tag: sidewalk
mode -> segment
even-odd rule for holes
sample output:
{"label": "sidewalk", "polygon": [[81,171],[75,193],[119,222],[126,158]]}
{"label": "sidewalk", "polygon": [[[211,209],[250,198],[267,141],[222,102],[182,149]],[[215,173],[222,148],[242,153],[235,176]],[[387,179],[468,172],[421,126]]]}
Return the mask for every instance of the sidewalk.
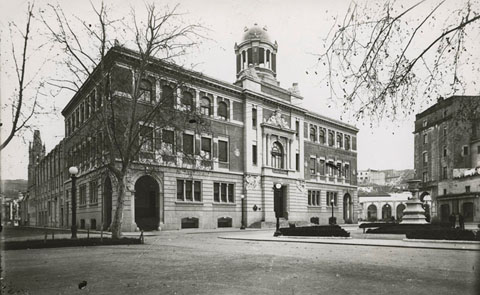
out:
{"label": "sidewalk", "polygon": [[362,246],[396,247],[405,248],[429,249],[450,250],[480,251],[480,242],[472,241],[458,241],[432,240],[388,239],[363,239],[353,238],[331,237],[303,237],[283,236],[275,237],[273,236],[274,230],[268,231],[257,231],[253,232],[249,230],[246,231],[228,235],[222,235],[218,237],[222,239],[255,241],[272,242],[304,243],[323,244],[345,245]]}

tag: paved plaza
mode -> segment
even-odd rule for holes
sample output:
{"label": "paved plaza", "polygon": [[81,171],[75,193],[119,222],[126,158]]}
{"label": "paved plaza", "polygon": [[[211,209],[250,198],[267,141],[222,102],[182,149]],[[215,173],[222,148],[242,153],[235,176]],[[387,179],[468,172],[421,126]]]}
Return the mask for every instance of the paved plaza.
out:
{"label": "paved plaza", "polygon": [[[264,241],[259,238],[270,236],[274,231],[239,230],[202,232],[193,230],[160,232],[146,237],[145,245],[83,247],[71,248],[41,249],[7,251],[2,253],[6,289],[13,294],[477,294],[479,251],[435,249],[433,242],[431,248],[391,247],[330,243],[341,239],[331,239],[329,243],[316,243],[290,240],[277,242]],[[386,238],[393,243],[402,243],[402,238]],[[77,285],[86,280],[87,286],[80,290]],[[358,239],[359,231],[352,230]],[[374,241],[366,237],[364,241]]]}

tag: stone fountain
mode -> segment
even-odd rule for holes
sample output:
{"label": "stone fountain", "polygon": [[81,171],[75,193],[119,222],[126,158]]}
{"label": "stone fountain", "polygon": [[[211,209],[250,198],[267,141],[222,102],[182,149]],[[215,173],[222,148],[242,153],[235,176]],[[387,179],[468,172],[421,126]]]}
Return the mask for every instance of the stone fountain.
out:
{"label": "stone fountain", "polygon": [[422,180],[410,180],[407,181],[409,189],[412,194],[412,198],[406,202],[406,209],[404,210],[402,220],[399,224],[427,224],[425,213],[422,203],[418,198],[418,191],[419,193],[418,185]]}

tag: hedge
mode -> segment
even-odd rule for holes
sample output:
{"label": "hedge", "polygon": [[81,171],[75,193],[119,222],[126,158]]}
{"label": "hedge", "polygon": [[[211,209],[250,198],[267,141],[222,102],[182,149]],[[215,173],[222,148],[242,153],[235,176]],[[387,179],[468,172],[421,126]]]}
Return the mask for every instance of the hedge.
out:
{"label": "hedge", "polygon": [[285,236],[323,236],[346,237],[350,237],[350,233],[346,231],[338,225],[326,225],[322,226],[310,226],[300,227],[280,228],[281,234]]}

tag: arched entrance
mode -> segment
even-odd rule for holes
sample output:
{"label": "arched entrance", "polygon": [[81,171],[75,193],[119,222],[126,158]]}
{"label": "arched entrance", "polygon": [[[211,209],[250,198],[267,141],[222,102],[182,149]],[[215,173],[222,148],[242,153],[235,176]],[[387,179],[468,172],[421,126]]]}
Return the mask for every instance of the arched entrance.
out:
{"label": "arched entrance", "polygon": [[377,208],[374,204],[370,204],[372,205],[368,206],[367,213],[367,217],[368,221],[376,221],[377,219]]}
{"label": "arched entrance", "polygon": [[403,219],[403,212],[406,208],[404,204],[399,204],[396,209],[396,218],[399,222],[400,221]]}
{"label": "arched entrance", "polygon": [[138,179],[135,184],[135,222],[138,227],[142,230],[154,230],[158,229],[159,223],[159,187],[157,181],[150,176],[146,175]]}
{"label": "arched entrance", "polygon": [[448,222],[449,220],[450,213],[450,209],[449,204],[442,204],[440,207],[440,218],[442,222]]}
{"label": "arched entrance", "polygon": [[111,181],[109,177],[108,176],[105,180],[104,184],[103,195],[103,222],[102,226],[104,230],[108,230],[110,227],[112,220],[112,186]]}
{"label": "arched entrance", "polygon": [[352,221],[353,215],[352,217],[353,207],[352,199],[350,195],[351,194],[346,193],[344,196],[343,201],[343,218],[345,223],[351,223]]}
{"label": "arched entrance", "polygon": [[471,202],[464,202],[462,208],[464,210],[462,210],[465,222],[473,222],[474,204]]}
{"label": "arched entrance", "polygon": [[382,208],[382,219],[385,220],[390,220],[392,215],[391,208],[392,207],[388,204],[385,204]]}

